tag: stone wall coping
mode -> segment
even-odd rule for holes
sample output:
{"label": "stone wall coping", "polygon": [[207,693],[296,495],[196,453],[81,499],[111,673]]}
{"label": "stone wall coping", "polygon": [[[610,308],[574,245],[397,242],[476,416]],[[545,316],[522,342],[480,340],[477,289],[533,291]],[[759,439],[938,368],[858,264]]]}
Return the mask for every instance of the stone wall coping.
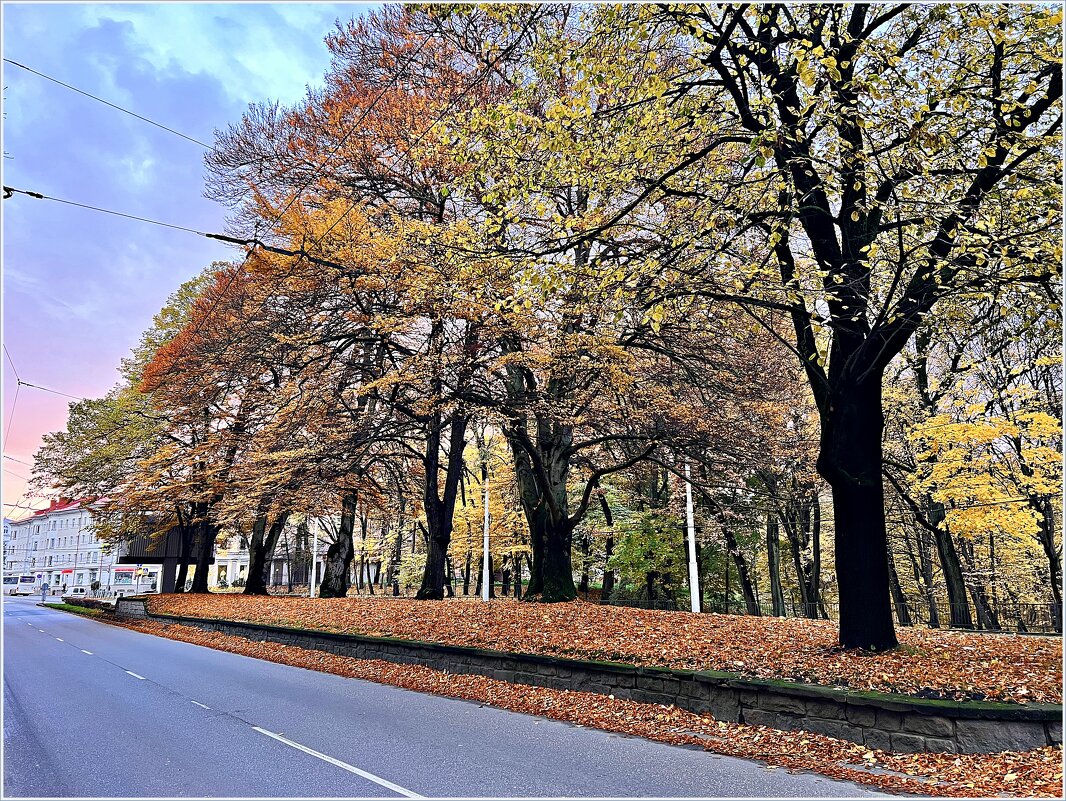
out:
{"label": "stone wall coping", "polygon": [[535,664],[599,670],[605,672],[703,682],[741,691],[764,692],[799,698],[831,701],[848,705],[950,718],[1059,722],[1064,717],[1062,704],[1038,703],[1024,704],[988,701],[958,701],[920,698],[908,695],[859,690],[789,681],[751,678],[728,672],[684,670],[658,666],[641,666],[625,663],[506,651],[398,638],[283,626],[228,619],[187,616],[148,612],[151,618],[178,623],[208,624],[238,626],[289,635],[313,636],[331,640],[416,647],[444,654],[475,656],[491,659],[516,659]]}

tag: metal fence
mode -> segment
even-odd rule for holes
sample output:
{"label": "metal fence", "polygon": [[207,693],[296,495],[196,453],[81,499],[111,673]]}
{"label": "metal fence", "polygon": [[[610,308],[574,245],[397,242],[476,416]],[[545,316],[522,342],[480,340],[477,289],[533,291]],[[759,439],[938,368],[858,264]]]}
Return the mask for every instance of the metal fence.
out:
{"label": "metal fence", "polygon": [[[973,604],[959,610],[953,619],[951,606],[946,603],[938,603],[935,625],[930,625],[931,613],[928,605],[908,602],[905,607],[893,604],[892,608],[897,625],[902,627],[913,626],[995,633],[1053,634],[1062,632],[1062,606],[1055,603],[1000,603],[995,608],[977,609]],[[792,598],[785,598],[784,617],[838,620],[839,608],[837,603],[803,604]],[[599,603],[606,605],[646,609],[669,610],[687,610],[687,605],[680,607],[673,598],[650,600],[644,599],[600,599]],[[722,599],[704,598],[701,611],[707,613],[747,615],[747,609],[743,602],[725,603]],[[771,616],[773,611],[769,604],[759,603],[760,615]],[[970,626],[964,623],[968,612]]]}

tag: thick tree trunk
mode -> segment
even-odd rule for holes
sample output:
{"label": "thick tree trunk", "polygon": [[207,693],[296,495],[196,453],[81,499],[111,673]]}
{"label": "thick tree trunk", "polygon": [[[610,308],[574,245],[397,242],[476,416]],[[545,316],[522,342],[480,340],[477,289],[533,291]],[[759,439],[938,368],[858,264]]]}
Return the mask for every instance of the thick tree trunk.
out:
{"label": "thick tree trunk", "polygon": [[324,570],[318,596],[325,598],[342,598],[346,596],[350,586],[351,565],[354,558],[354,531],[357,513],[357,499],[354,493],[347,493],[343,496],[339,530],[335,539],[330,544],[324,558]]}
{"label": "thick tree trunk", "polygon": [[[882,435],[884,422],[881,393],[881,375],[878,371],[863,382],[849,383],[838,377],[825,408],[821,409],[821,446],[817,464],[819,472],[832,487],[835,530],[835,553],[839,595],[840,643],[845,648],[862,648],[874,651],[885,651],[898,646],[892,619],[891,597],[882,472]],[[844,355],[833,353],[832,364]]]}
{"label": "thick tree trunk", "polygon": [[445,559],[450,538],[450,531],[443,537],[439,527],[436,536],[431,535],[429,539],[424,573],[421,586],[416,595],[418,600],[442,600],[445,596]]}
{"label": "thick tree trunk", "polygon": [[186,584],[188,580],[188,574],[194,538],[193,526],[186,524],[181,525],[179,561],[177,573],[175,581],[175,593],[184,593]]}
{"label": "thick tree trunk", "polygon": [[[571,530],[567,524],[557,525],[548,519],[548,525],[543,534],[543,558],[539,592],[536,599],[547,603],[576,600],[577,592],[573,579],[573,572],[571,558]],[[532,593],[527,593],[528,599]]]}
{"label": "thick tree trunk", "polygon": [[574,583],[571,550],[573,524],[568,517],[567,481],[570,463],[567,449],[572,438],[568,429],[550,436],[546,433],[538,444],[538,454],[546,477],[547,487],[538,481],[529,455],[519,442],[511,442],[521,502],[529,529],[532,558],[530,579],[525,594],[525,600],[548,602],[561,602],[577,599],[577,589]]}
{"label": "thick tree trunk", "polygon": [[426,517],[428,537],[426,562],[422,582],[415,598],[421,600],[442,600],[446,595],[446,559],[453,529],[455,503],[458,497],[459,483],[464,466],[463,455],[468,417],[459,410],[451,418],[449,437],[449,451],[445,469],[444,494],[440,495],[439,475],[442,426],[439,417],[428,433],[425,458],[426,476],[423,499]]}
{"label": "thick tree trunk", "polygon": [[214,555],[214,546],[218,532],[218,528],[207,520],[202,520],[197,527],[199,531],[199,550],[197,554],[196,566],[191,589],[191,593],[208,593],[208,575],[210,564]]}
{"label": "thick tree trunk", "polygon": [[463,574],[463,595],[469,597],[471,568],[471,553],[469,550],[466,555],[465,567]]}
{"label": "thick tree trunk", "polygon": [[265,515],[258,516],[253,526],[253,534],[249,544],[249,568],[243,595],[268,595],[268,590],[270,561],[289,514],[283,511],[269,526]]}
{"label": "thick tree trunk", "polygon": [[782,617],[786,615],[785,603],[780,574],[780,535],[779,524],[775,512],[768,511],[766,515],[766,534],[768,569],[771,593],[772,616]]}

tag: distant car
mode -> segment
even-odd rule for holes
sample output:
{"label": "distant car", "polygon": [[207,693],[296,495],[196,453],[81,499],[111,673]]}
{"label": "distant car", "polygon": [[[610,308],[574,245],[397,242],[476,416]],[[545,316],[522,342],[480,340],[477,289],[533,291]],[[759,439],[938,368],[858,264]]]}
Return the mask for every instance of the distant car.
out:
{"label": "distant car", "polygon": [[77,597],[86,597],[88,594],[86,587],[80,586],[75,586],[69,591],[68,596]]}

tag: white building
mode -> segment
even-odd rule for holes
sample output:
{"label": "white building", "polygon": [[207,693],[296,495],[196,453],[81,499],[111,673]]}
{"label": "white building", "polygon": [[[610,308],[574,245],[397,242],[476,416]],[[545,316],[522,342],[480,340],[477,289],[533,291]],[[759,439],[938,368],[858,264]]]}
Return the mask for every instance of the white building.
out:
{"label": "white building", "polygon": [[14,561],[13,556],[8,556],[12,550],[11,535],[11,527],[12,521],[5,517],[3,519],[3,559],[2,563],[5,574],[8,570],[9,566],[9,560],[13,565]]}
{"label": "white building", "polygon": [[117,561],[118,555],[110,545],[97,539],[93,532],[89,510],[83,502],[62,499],[51,502],[49,507],[11,525],[10,549],[5,552],[5,573],[33,574],[39,582],[46,583],[54,592],[61,593],[75,586],[90,587],[99,580],[101,590],[126,594],[152,591],[157,587],[159,566],[120,565]]}

